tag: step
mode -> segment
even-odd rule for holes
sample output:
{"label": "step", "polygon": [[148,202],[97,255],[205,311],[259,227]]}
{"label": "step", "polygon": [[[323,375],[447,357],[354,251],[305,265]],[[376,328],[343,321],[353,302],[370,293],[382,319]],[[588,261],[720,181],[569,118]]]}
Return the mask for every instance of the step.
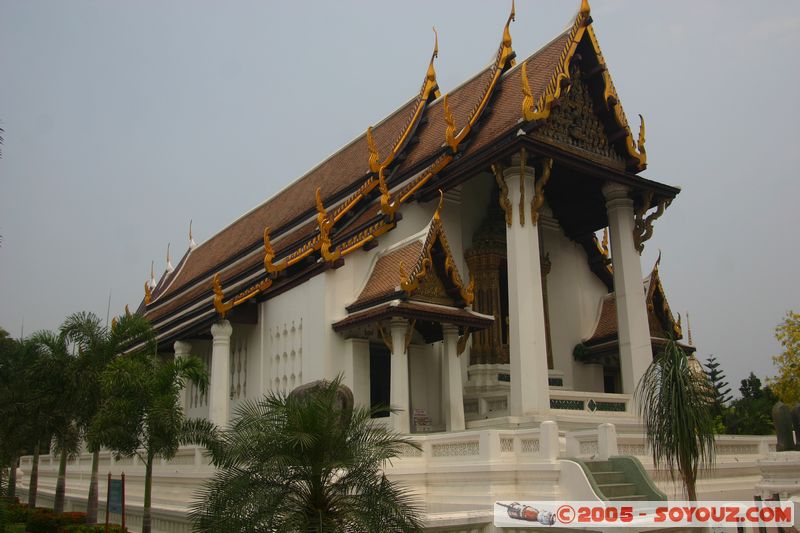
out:
{"label": "step", "polygon": [[613,468],[612,464],[608,461],[584,461],[587,467],[592,473],[605,472],[612,472]]}
{"label": "step", "polygon": [[625,496],[608,497],[608,501],[647,501],[648,497],[645,495],[637,494]]}
{"label": "step", "polygon": [[620,471],[611,471],[607,472],[593,472],[592,474],[598,484],[625,483],[627,479],[624,472]]}
{"label": "step", "polygon": [[599,490],[607,497],[621,497],[631,495],[636,495],[637,488],[635,484],[631,483],[613,483],[609,484],[598,484]]}

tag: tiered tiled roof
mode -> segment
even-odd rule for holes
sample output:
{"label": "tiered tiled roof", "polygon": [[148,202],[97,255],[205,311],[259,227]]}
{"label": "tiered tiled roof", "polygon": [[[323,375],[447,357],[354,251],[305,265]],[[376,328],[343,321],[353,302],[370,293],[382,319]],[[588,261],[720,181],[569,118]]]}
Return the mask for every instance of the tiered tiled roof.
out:
{"label": "tiered tiled roof", "polygon": [[[154,322],[162,340],[172,339],[253,298],[265,298],[327,268],[338,265],[345,256],[369,244],[398,224],[397,210],[425,190],[436,189],[440,174],[448,167],[460,167],[468,160],[484,161],[499,144],[507,144],[546,121],[551,106],[568,89],[568,67],[580,44],[595,54],[597,62],[602,65],[607,113],[621,119],[615,147],[637,171],[644,167],[643,136],[637,145],[621,110],[591,26],[588,3],[584,0],[571,26],[533,55],[514,67],[515,54],[511,46],[510,24],[514,17],[514,8],[503,30],[502,40],[492,64],[450,93],[440,98],[434,67],[435,47],[419,93],[396,111],[269,200],[243,216],[204,243],[187,252],[172,273],[165,275],[139,309]],[[674,195],[678,190],[628,174],[616,172],[620,179],[655,188],[659,194]]]}

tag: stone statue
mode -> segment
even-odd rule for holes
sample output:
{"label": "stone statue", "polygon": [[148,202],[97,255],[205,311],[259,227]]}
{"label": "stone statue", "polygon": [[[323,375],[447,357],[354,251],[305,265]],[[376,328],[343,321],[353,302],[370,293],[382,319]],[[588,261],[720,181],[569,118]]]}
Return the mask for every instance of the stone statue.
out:
{"label": "stone statue", "polygon": [[778,452],[787,451],[791,451],[795,449],[795,444],[793,435],[792,418],[792,414],[789,406],[779,401],[772,407],[772,416],[776,432],[777,440],[777,445],[776,449]]}
{"label": "stone statue", "polygon": [[[348,423],[351,416],[354,404],[354,397],[352,391],[345,385],[339,384],[336,393],[336,405],[342,413],[342,423]],[[327,380],[318,380],[297,387],[291,391],[288,398],[303,398],[314,392],[326,389],[331,386],[331,382]]]}

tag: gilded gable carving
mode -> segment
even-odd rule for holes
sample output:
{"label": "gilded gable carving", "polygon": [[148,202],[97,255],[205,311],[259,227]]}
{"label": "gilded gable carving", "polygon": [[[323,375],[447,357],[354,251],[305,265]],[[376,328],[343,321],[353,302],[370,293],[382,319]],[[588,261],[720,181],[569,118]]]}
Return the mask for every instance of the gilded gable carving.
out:
{"label": "gilded gable carving", "polygon": [[615,149],[609,145],[605,129],[595,113],[594,106],[588,87],[582,79],[581,71],[574,63],[570,70],[572,85],[568,94],[561,98],[544,125],[533,132],[532,136],[558,146],[569,151],[614,167],[625,168],[625,162]]}
{"label": "gilded gable carving", "polygon": [[423,278],[414,292],[412,298],[416,300],[445,305],[454,305],[453,299],[448,296],[443,282],[432,267]]}

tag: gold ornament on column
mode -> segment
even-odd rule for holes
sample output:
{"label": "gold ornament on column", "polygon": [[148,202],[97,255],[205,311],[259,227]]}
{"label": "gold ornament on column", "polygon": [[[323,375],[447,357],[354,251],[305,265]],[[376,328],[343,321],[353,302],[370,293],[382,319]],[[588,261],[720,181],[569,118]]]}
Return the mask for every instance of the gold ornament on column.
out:
{"label": "gold ornament on column", "polygon": [[503,175],[503,171],[502,166],[498,163],[492,164],[491,169],[494,175],[499,188],[499,204],[505,215],[505,221],[508,227],[511,227],[512,223],[512,214],[513,208],[508,196],[508,187]]}
{"label": "gold ornament on column", "polygon": [[544,203],[544,189],[550,178],[553,165],[553,158],[548,158],[543,161],[541,175],[535,184],[533,198],[531,202],[531,212],[532,224],[536,225],[539,218],[539,211]]}

